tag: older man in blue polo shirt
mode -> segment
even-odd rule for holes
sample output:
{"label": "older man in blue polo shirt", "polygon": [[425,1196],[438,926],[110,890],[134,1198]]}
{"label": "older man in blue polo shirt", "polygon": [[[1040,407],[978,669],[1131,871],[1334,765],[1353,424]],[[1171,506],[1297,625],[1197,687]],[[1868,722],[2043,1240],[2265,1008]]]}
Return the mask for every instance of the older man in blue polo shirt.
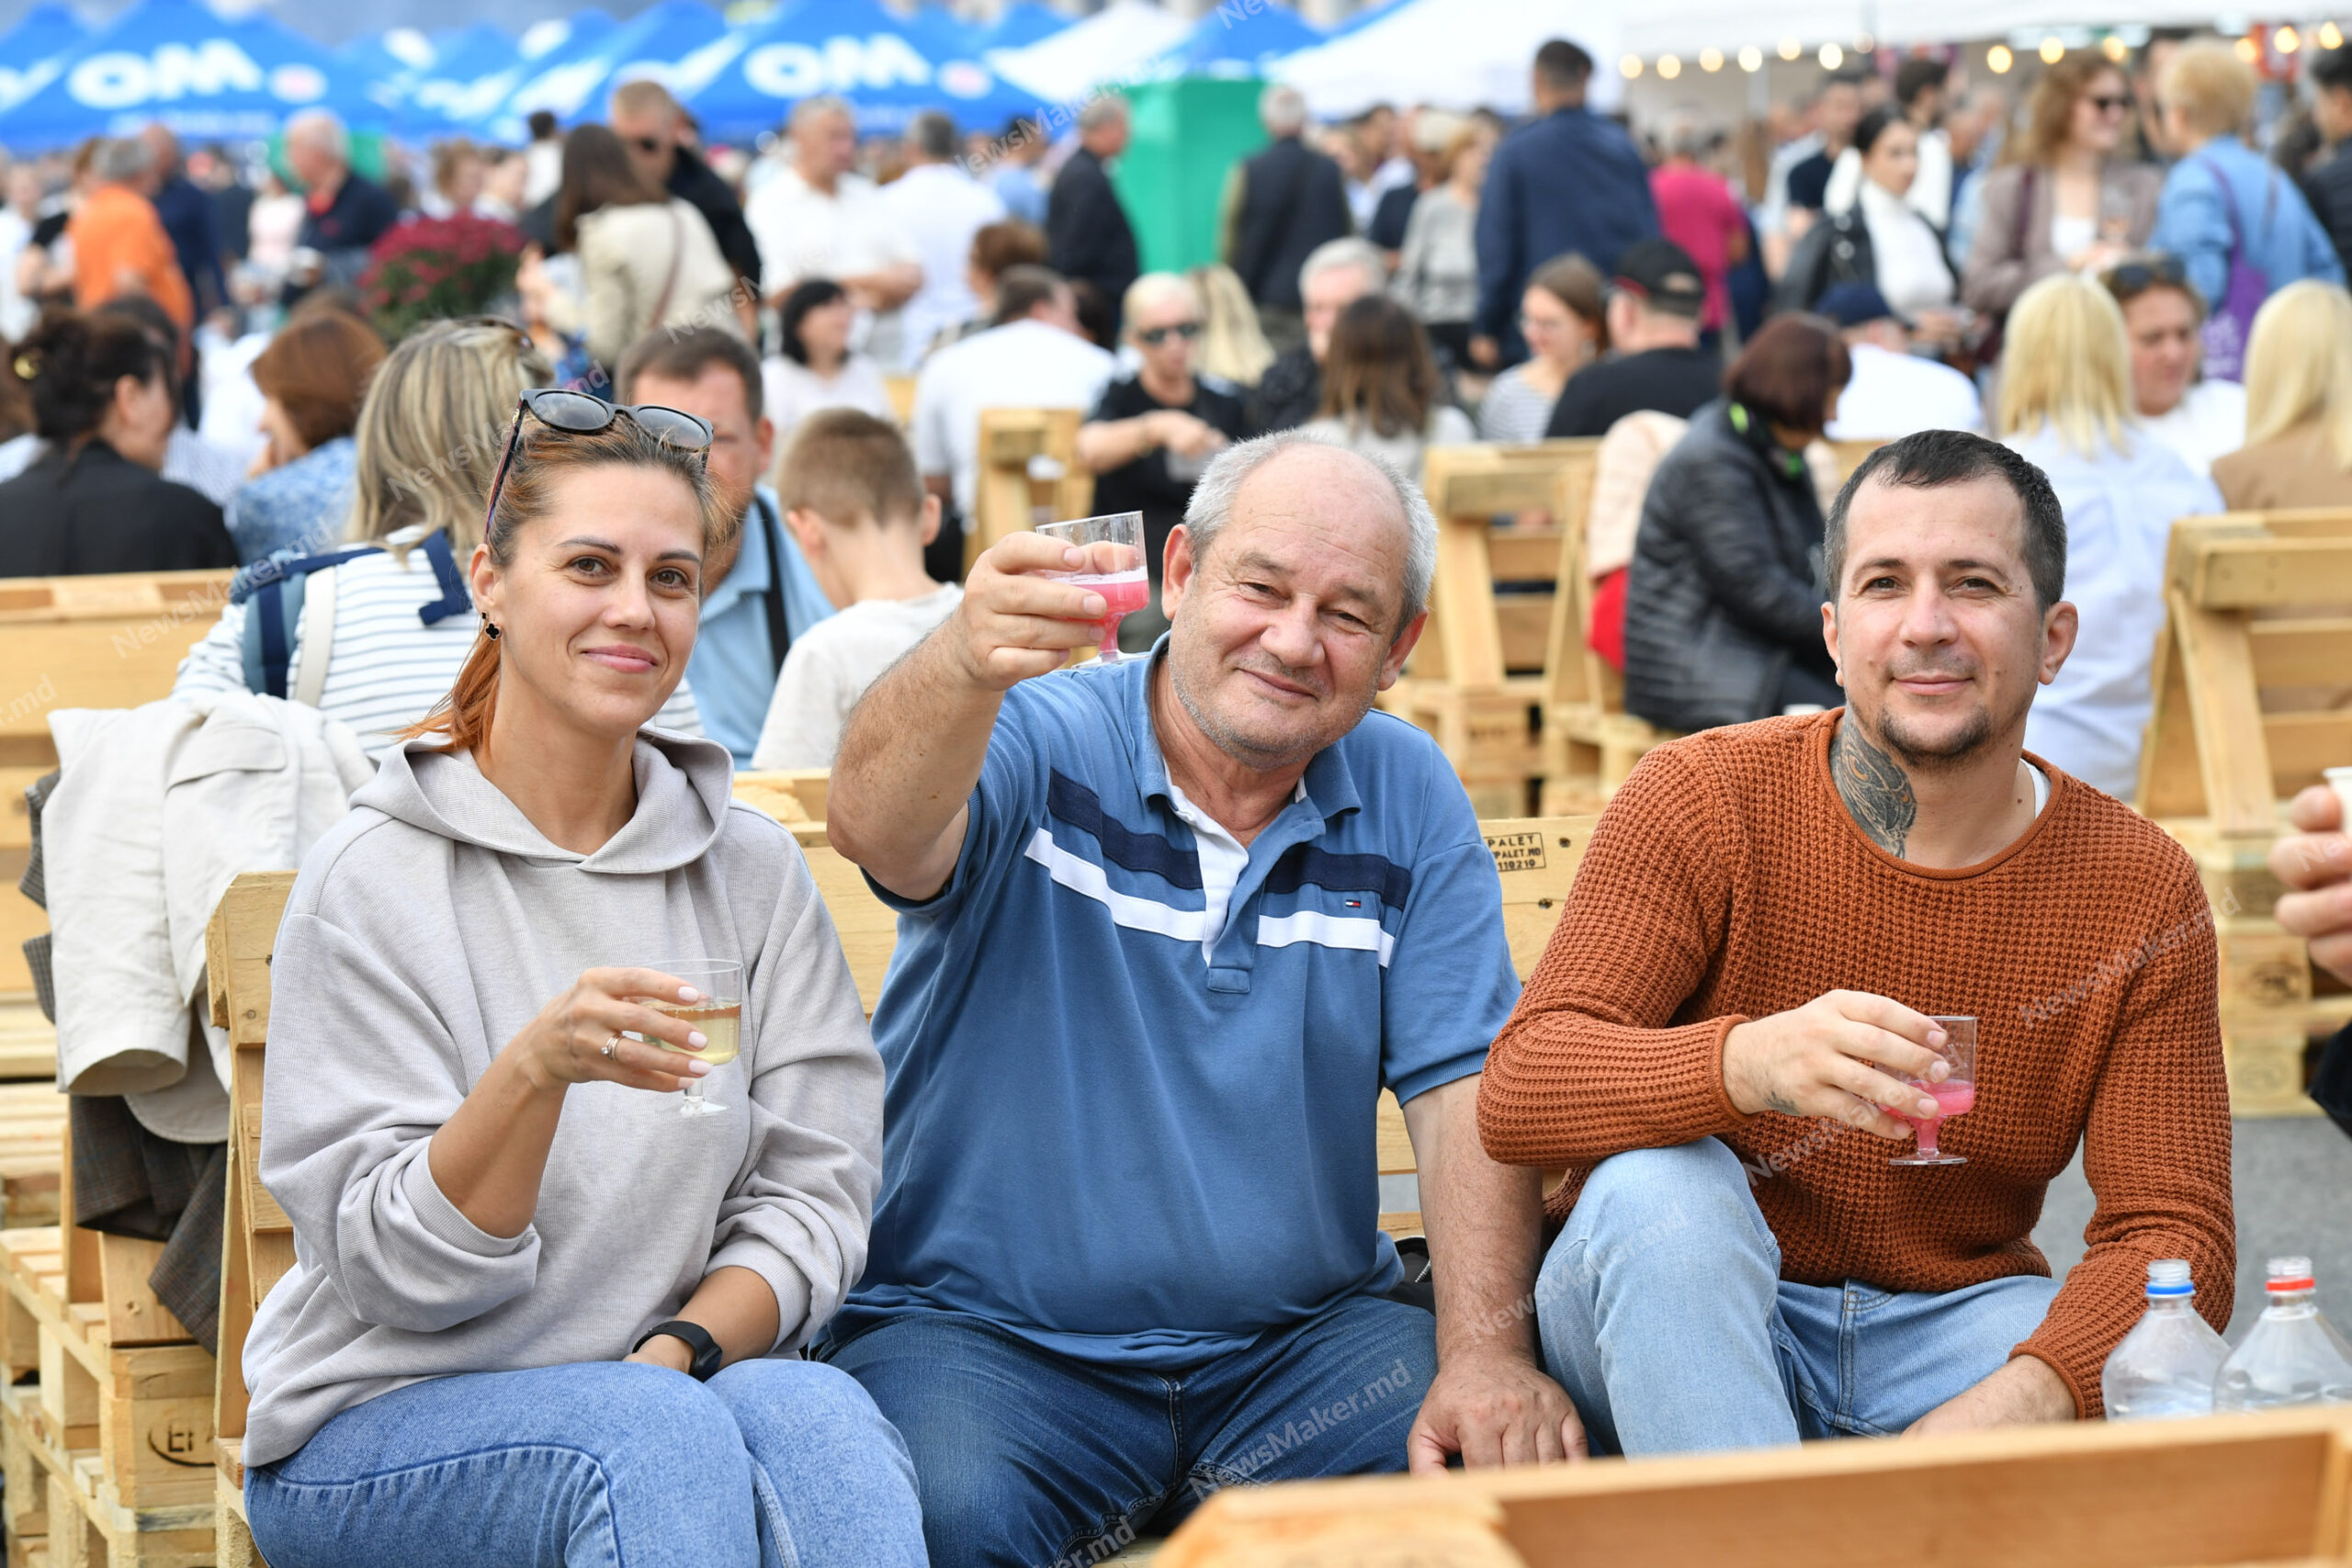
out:
{"label": "older man in blue polo shirt", "polygon": [[[874,1022],[888,1071],[884,1182],[865,1275],[820,1352],[861,1380],[910,1446],[935,1568],[1087,1562],[1229,1483],[1563,1458],[1584,1447],[1575,1409],[1537,1364],[1528,1298],[1540,1256],[1538,1179],[1487,1159],[1474,1124],[1478,1073],[1516,998],[1493,863],[1451,767],[1426,735],[1371,707],[1419,635],[1436,536],[1427,502],[1393,468],[1290,432],[1233,447],[1210,465],[1165,553],[1168,635],[1148,658],[1062,670],[1100,596],[1042,574],[1084,558],[1031,533],[1013,535],[978,561],[957,613],[874,686],[842,739],[828,831],[901,913],[899,945]],[[1401,1266],[1376,1222],[1374,1101],[1384,1084],[1405,1103],[1434,1273],[1435,1314],[1396,1299]]]}

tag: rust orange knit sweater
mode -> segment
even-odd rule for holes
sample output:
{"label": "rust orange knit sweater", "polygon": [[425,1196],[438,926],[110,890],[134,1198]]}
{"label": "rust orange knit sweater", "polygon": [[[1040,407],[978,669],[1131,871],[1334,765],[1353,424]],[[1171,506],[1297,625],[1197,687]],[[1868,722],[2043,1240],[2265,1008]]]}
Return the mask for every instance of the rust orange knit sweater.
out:
{"label": "rust orange knit sweater", "polygon": [[[1707,731],[1651,752],[1608,807],[1583,860],[1559,927],[1486,1065],[1478,1104],[1484,1145],[1500,1162],[1570,1168],[1550,1210],[1565,1217],[1591,1166],[1613,1153],[1720,1136],[1743,1160],[1792,1281],[1938,1292],[2050,1269],[2030,1238],[2048,1186],[2082,1141],[2098,1202],[2083,1262],[2071,1272],[2037,1332],[2018,1348],[2058,1371],[2084,1416],[2099,1415],[2103,1359],[2143,1313],[2145,1263],[2173,1256],[2191,1262],[2200,1311],[2219,1328],[2231,1314],[2234,1266],[2229,1110],[2216,1011],[2216,958],[2209,904],[2187,854],[2128,807],[2052,767],[2049,803],[2027,834],[1992,861],[1953,872],[1916,868],[1883,852],[1855,826],[1834,790],[1826,756],[1838,713]],[[1722,1085],[1722,1042],[1732,1027],[1842,988],[1879,993],[1924,1012],[1979,1018],[1975,1110],[1943,1129],[1941,1145],[1969,1163],[1943,1168],[1891,1168],[1904,1147],[1828,1121],[1738,1113]]]}

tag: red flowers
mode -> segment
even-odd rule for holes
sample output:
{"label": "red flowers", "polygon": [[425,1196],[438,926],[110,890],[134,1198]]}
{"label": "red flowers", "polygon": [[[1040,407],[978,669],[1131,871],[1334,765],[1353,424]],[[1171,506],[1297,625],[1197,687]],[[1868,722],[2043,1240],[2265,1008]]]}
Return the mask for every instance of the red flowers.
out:
{"label": "red flowers", "polygon": [[514,225],[461,212],[446,219],[413,218],[390,230],[370,251],[370,263],[358,285],[377,326],[388,341],[395,343],[432,321],[480,313],[513,289],[525,239]]}

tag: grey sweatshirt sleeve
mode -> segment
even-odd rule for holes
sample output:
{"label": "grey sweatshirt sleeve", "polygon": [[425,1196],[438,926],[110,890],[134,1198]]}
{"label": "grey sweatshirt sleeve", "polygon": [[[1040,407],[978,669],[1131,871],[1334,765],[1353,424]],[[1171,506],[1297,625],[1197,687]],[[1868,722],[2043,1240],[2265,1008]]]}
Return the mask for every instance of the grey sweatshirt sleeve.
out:
{"label": "grey sweatshirt sleeve", "polygon": [[779,1308],[778,1349],[803,1344],[831,1316],[863,1271],[880,1168],[884,1074],[838,937],[797,843],[763,818],[755,829],[783,840],[783,886],[760,951],[748,965],[746,1014],[759,1032],[744,1048],[758,1067],[750,1081],[753,1124],[745,1163],[719,1208],[708,1268],[744,1267],[760,1274],[775,1292]]}
{"label": "grey sweatshirt sleeve", "polygon": [[[436,1186],[426,1159],[430,1138],[465,1099],[459,1045],[417,991],[355,935],[301,908],[299,888],[274,948],[269,1051],[266,1060],[261,1179],[292,1220],[300,1262],[320,1271],[345,1310],[362,1323],[428,1333],[463,1323],[531,1290],[540,1245],[535,1225],[510,1238],[493,1237],[470,1223]],[[433,953],[411,951],[410,964],[432,964]]]}

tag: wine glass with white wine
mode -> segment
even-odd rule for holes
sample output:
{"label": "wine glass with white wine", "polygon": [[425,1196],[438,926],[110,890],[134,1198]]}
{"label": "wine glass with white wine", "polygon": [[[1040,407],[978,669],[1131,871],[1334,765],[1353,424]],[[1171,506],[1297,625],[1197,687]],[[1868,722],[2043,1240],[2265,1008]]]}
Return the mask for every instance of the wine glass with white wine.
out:
{"label": "wine glass with white wine", "polygon": [[[697,1058],[715,1067],[735,1060],[740,1051],[742,965],[737,961],[661,961],[644,966],[674,977],[696,993],[693,1001],[648,998],[639,999],[650,1010],[685,1021],[705,1037],[706,1044],[692,1050],[665,1042],[653,1042],[664,1049]],[[685,1081],[680,1115],[694,1117],[718,1114],[728,1108],[706,1098],[703,1079],[684,1074]]]}

